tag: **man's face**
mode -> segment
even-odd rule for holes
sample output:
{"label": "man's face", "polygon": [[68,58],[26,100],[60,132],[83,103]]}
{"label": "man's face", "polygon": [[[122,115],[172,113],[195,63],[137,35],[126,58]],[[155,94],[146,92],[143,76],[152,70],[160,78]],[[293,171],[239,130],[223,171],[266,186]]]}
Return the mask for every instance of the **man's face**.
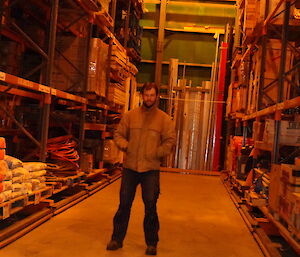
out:
{"label": "man's face", "polygon": [[157,91],[153,88],[149,89],[151,90],[144,90],[143,95],[142,93],[143,103],[147,108],[151,108],[156,102],[157,97],[156,92]]}

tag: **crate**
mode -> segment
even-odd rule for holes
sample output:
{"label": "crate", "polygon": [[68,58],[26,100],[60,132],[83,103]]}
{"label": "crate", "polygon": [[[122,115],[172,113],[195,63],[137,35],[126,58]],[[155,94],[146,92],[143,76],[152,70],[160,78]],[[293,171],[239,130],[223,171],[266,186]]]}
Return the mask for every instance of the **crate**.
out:
{"label": "crate", "polygon": [[124,86],[121,85],[117,83],[111,83],[108,92],[108,96],[107,98],[109,102],[111,102],[122,105],[125,105],[126,99],[125,90]]}
{"label": "crate", "polygon": [[97,24],[98,23],[102,24],[108,28],[110,28],[114,26],[114,22],[112,18],[105,9],[100,10],[102,11],[98,11],[94,13],[94,21],[95,19]]}

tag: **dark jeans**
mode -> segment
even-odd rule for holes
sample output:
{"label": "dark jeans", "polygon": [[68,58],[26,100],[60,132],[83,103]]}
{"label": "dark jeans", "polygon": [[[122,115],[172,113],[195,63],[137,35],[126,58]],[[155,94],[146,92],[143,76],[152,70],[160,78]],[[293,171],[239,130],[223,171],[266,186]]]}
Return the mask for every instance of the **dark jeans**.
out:
{"label": "dark jeans", "polygon": [[134,199],[136,190],[138,184],[141,184],[142,192],[142,198],[144,203],[145,209],[144,226],[145,240],[147,245],[157,245],[158,240],[159,221],[158,219],[156,205],[158,198],[160,190],[159,175],[159,171],[155,170],[141,173],[128,169],[124,169],[121,183],[120,196],[120,204],[117,212],[114,217],[113,224],[114,222],[114,228],[113,232],[112,239],[122,243],[125,237],[128,225],[132,203]]}

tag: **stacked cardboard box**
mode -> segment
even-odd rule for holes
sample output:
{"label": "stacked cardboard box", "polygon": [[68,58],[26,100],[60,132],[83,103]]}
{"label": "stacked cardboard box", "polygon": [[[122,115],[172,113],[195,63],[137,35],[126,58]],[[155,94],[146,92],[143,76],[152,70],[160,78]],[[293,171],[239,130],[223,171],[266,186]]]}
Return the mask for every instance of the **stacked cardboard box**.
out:
{"label": "stacked cardboard box", "polygon": [[108,45],[104,43],[101,39],[97,38],[92,38],[90,44],[89,65],[88,80],[87,91],[96,93],[98,95],[105,97],[106,91],[107,69],[108,46]]}
{"label": "stacked cardboard box", "polygon": [[[252,58],[252,68],[250,72],[250,76],[248,93],[247,108],[247,113],[250,114],[258,110],[258,105],[257,107],[259,92],[260,82],[261,66],[261,62],[265,60],[265,65],[264,82],[264,96],[262,99],[262,103],[263,107],[266,107],[272,105],[277,102],[278,94],[278,81],[272,82],[278,78],[280,64],[281,52],[281,41],[276,39],[270,39],[267,44],[266,59],[262,61],[262,48],[260,47],[254,54]],[[291,77],[287,76],[284,82],[283,93],[283,100],[289,99],[290,95],[290,89],[291,85],[289,81],[291,81]],[[293,66],[294,54],[288,47],[287,51],[285,69],[286,71],[290,70]]]}
{"label": "stacked cardboard box", "polygon": [[278,207],[279,215],[286,223],[291,225],[294,224],[295,226],[295,216],[299,215],[299,202],[298,195],[300,192],[300,167],[295,165],[286,164],[282,164],[281,169],[279,189],[279,198]]}
{"label": "stacked cardboard box", "polygon": [[121,85],[117,83],[111,83],[109,88],[108,95],[108,101],[111,102],[121,105],[125,105],[126,101],[125,89],[124,86]]}
{"label": "stacked cardboard box", "polygon": [[86,38],[75,37],[69,36],[61,36],[57,38],[57,42],[56,46],[57,50],[55,57],[54,68],[52,79],[52,84],[51,86],[61,90],[75,92],[81,92],[83,88],[84,84],[85,59],[84,49],[86,49]]}
{"label": "stacked cardboard box", "polygon": [[57,46],[58,52],[55,59],[55,68],[53,74],[52,86],[61,90],[75,92],[82,92],[84,87],[84,74],[86,69],[86,65],[88,65],[88,76],[87,91],[95,93],[101,96],[105,96],[106,84],[108,45],[98,38],[91,39],[90,46],[90,50],[88,64],[86,63],[84,50],[87,47],[86,42],[87,42],[86,38],[72,37],[63,36],[58,38]]}
{"label": "stacked cardboard box", "polygon": [[[300,146],[300,122],[282,120],[281,123],[279,142],[280,144],[285,145],[296,146]],[[263,137],[263,142],[269,144],[273,144],[274,140],[275,122],[275,121],[271,119],[267,119],[265,122],[265,125]]]}

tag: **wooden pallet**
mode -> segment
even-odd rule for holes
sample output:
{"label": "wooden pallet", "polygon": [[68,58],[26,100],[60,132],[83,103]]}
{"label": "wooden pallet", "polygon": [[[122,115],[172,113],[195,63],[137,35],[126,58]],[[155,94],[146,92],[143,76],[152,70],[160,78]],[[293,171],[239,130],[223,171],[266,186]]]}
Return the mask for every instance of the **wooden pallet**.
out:
{"label": "wooden pallet", "polygon": [[25,206],[28,204],[28,195],[25,195],[18,197],[5,202],[0,204],[0,220],[3,220],[7,218],[13,214],[21,210]]}
{"label": "wooden pallet", "polygon": [[70,187],[77,185],[85,179],[86,174],[82,172],[81,172],[76,175],[72,176],[60,177],[58,176],[54,177],[46,177],[47,181],[46,184],[50,186],[50,185],[53,186],[53,194],[56,194]]}
{"label": "wooden pallet", "polygon": [[112,18],[107,12],[107,11],[103,9],[104,10],[99,11],[94,13],[94,19],[103,24],[107,27],[110,28],[114,26],[114,22]]}
{"label": "wooden pallet", "polygon": [[32,204],[36,205],[38,204],[45,199],[51,196],[52,196],[53,192],[53,186],[48,186],[44,188],[36,191],[34,191],[30,194],[28,194],[28,205]]}
{"label": "wooden pallet", "polygon": [[133,61],[131,60],[138,61],[138,63],[141,59],[140,53],[139,55],[134,48],[127,48],[126,50],[129,57],[131,61]]}
{"label": "wooden pallet", "polygon": [[267,202],[267,200],[258,194],[252,191],[249,190],[245,192],[245,196],[247,203],[253,207],[257,207],[266,206]]}

